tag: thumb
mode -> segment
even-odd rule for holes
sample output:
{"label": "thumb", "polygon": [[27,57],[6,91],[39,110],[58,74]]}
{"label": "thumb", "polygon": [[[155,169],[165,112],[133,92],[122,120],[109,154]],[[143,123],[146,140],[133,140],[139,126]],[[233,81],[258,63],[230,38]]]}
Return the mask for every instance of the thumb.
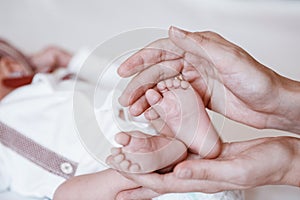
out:
{"label": "thumb", "polygon": [[214,181],[231,182],[232,180],[236,180],[236,177],[240,176],[242,171],[242,167],[238,165],[233,165],[234,161],[209,160],[201,159],[199,160],[191,160],[185,161],[179,164],[175,167],[174,171],[177,177],[183,179],[192,179],[205,180]]}

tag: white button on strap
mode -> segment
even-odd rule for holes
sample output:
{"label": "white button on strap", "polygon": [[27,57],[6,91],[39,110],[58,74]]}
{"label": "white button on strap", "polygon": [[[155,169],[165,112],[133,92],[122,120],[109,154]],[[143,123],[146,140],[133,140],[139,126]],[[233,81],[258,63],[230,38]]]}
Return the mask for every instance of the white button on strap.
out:
{"label": "white button on strap", "polygon": [[63,162],[65,163],[61,163],[60,167],[62,172],[66,174],[70,174],[73,173],[73,168],[71,164],[67,162]]}

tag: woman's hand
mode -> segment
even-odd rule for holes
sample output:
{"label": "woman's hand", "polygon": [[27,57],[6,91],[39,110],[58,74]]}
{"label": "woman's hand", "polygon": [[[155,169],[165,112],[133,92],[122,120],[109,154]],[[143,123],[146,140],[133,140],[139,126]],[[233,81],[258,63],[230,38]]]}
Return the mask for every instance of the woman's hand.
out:
{"label": "woman's hand", "polygon": [[299,121],[300,117],[300,104],[294,102],[300,102],[300,83],[283,77],[258,62],[245,51],[241,48],[226,40],[218,34],[211,32],[188,32],[172,27],[169,32],[169,38],[157,40],[145,48],[141,50],[126,60],[120,67],[118,71],[121,76],[127,77],[138,73],[129,84],[118,101],[124,106],[130,106],[130,113],[137,116],[149,107],[144,97],[145,90],[155,86],[158,82],[164,79],[177,76],[181,73],[182,77],[191,83],[194,88],[201,96],[206,106],[212,110],[222,114],[229,118],[247,125],[258,128],[275,128],[300,133]]}
{"label": "woman's hand", "polygon": [[124,191],[118,194],[118,199],[124,200],[128,199],[132,200],[137,199],[149,199],[167,193],[198,192],[213,193],[226,190],[245,189],[268,184],[283,184],[296,186],[300,187],[300,139],[289,137],[279,137],[275,138],[265,138],[242,142],[230,143],[225,143],[223,152],[218,159],[214,160],[199,159],[187,160],[177,165],[172,173],[164,174],[159,174],[155,173],[143,175],[125,174],[125,176],[144,187],[132,190]]}

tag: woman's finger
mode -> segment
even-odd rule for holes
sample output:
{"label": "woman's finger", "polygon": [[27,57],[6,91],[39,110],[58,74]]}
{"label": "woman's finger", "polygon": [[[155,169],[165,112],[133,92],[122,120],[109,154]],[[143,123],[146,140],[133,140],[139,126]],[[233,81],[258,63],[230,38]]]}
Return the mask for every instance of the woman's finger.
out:
{"label": "woman's finger", "polygon": [[144,95],[147,90],[154,87],[159,81],[167,79],[179,75],[179,74],[183,67],[182,59],[179,59],[175,60],[165,61],[150,67],[141,72],[137,75],[130,81],[125,89],[119,99],[120,104],[126,107],[133,104],[136,101],[142,96]]}
{"label": "woman's finger", "polygon": [[221,46],[219,42],[216,42],[216,37],[222,37],[217,34],[213,32],[194,32],[196,33],[185,31],[183,30],[175,27],[171,27],[169,30],[169,36],[173,43],[182,49],[186,52],[189,52],[195,55],[210,61],[213,60],[217,59],[215,54],[222,50],[224,51]]}
{"label": "woman's finger", "polygon": [[175,45],[167,38],[163,39],[161,39],[154,42],[139,51],[130,57],[121,64],[118,70],[119,75],[122,77],[128,77],[146,69],[151,66],[159,63],[164,61],[177,59],[181,57],[184,53],[184,51]]}

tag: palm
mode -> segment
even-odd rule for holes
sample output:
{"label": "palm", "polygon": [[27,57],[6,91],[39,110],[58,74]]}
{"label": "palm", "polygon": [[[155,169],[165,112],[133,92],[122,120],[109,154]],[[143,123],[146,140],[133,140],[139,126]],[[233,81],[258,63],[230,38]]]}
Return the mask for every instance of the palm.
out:
{"label": "palm", "polygon": [[[211,109],[224,115],[234,120],[259,128],[265,127],[269,117],[269,113],[273,113],[276,108],[277,102],[274,97],[278,96],[278,92],[274,86],[274,82],[271,77],[277,74],[261,65],[253,59],[249,59],[242,63],[238,62],[233,58],[229,59],[224,57],[222,65],[214,62],[202,61],[202,65],[193,69],[197,71],[198,76],[191,77],[187,76],[185,78],[191,82],[193,86],[201,95],[206,106]],[[191,71],[190,67],[189,69],[183,69],[183,75],[187,71]]]}
{"label": "palm", "polygon": [[[285,164],[291,162],[292,157],[291,150],[290,152],[292,142],[297,139],[285,137],[279,137],[277,138],[263,138],[255,140],[236,143],[226,144],[225,147],[224,154],[220,156],[220,160],[225,160],[230,162],[233,164],[232,168],[234,168],[234,163],[232,159],[234,157],[236,162],[241,164],[240,166],[236,166],[237,170],[231,175],[237,179],[232,178],[231,181],[235,182],[235,184],[243,186],[249,188],[261,185],[270,184],[278,184],[286,178],[286,174],[288,174],[289,167]],[[237,172],[239,167],[243,169],[244,174],[234,174]],[[263,162],[267,160],[270,162]]]}

